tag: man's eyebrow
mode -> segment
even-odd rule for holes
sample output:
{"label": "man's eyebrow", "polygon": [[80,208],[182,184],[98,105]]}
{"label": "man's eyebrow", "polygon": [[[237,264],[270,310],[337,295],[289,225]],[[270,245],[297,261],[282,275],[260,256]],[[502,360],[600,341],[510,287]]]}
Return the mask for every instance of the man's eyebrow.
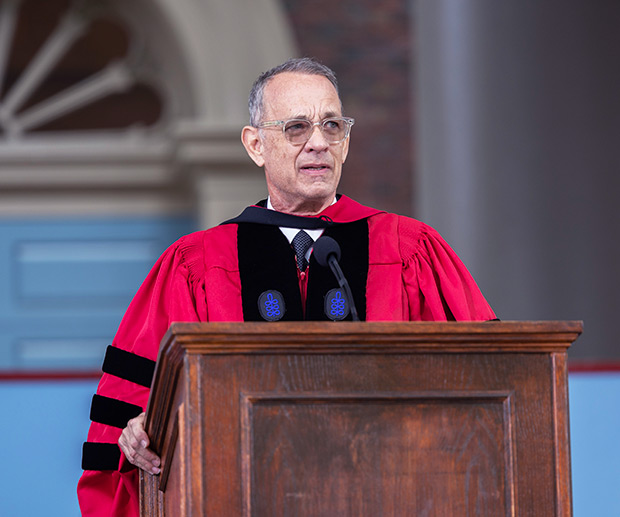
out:
{"label": "man's eyebrow", "polygon": [[[328,112],[322,114],[321,119],[322,120],[329,118],[337,117],[342,116],[336,112],[332,111],[328,111]],[[295,119],[311,120],[311,119],[307,114],[303,114],[299,113],[288,118],[290,119],[288,120]]]}

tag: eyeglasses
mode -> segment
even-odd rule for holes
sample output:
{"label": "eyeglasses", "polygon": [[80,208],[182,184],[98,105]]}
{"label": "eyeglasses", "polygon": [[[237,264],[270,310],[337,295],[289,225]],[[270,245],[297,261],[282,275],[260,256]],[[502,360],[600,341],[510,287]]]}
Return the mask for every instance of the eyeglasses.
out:
{"label": "eyeglasses", "polygon": [[323,136],[330,144],[337,144],[347,139],[350,133],[351,127],[355,122],[353,118],[343,117],[331,117],[318,122],[312,122],[306,119],[292,119],[284,121],[268,121],[260,123],[257,127],[263,129],[275,128],[281,126],[285,137],[291,144],[305,144],[310,138],[315,126],[319,126]]}

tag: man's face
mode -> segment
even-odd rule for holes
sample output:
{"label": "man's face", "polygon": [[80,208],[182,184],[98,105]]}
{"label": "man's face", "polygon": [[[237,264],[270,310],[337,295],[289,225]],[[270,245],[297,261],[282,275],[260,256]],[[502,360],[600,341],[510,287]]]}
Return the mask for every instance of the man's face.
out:
{"label": "man's face", "polygon": [[[243,140],[248,152],[257,165],[264,166],[269,194],[274,208],[280,211],[302,215],[316,214],[328,206],[333,201],[340,178],[342,166],[348,153],[349,140],[332,145],[325,139],[319,127],[315,126],[309,140],[304,144],[290,144],[284,136],[280,126],[273,129],[244,128]],[[329,80],[321,76],[287,72],[276,75],[265,86],[263,99],[264,113],[262,122],[275,120],[306,119],[312,122],[318,122],[328,117],[341,116],[341,105],[336,90]]]}

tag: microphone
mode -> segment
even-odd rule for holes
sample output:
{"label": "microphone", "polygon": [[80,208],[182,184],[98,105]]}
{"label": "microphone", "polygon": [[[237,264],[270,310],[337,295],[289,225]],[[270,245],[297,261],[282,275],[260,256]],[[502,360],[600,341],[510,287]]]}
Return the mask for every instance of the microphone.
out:
{"label": "microphone", "polygon": [[340,247],[334,239],[328,236],[321,236],[315,242],[313,246],[313,255],[318,263],[325,268],[328,264],[348,299],[351,311],[353,321],[360,321],[351,291],[347,280],[342,271],[338,262],[341,255]]}

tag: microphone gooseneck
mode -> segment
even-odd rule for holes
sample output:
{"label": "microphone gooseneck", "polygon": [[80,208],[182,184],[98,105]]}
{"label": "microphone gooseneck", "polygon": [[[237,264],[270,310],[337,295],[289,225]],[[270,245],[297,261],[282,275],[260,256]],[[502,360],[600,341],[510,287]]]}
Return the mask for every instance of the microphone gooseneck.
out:
{"label": "microphone gooseneck", "polygon": [[334,239],[328,236],[322,236],[316,240],[313,246],[313,255],[318,263],[324,267],[329,266],[348,299],[353,321],[360,321],[349,284],[338,262],[341,255],[340,247]]}

